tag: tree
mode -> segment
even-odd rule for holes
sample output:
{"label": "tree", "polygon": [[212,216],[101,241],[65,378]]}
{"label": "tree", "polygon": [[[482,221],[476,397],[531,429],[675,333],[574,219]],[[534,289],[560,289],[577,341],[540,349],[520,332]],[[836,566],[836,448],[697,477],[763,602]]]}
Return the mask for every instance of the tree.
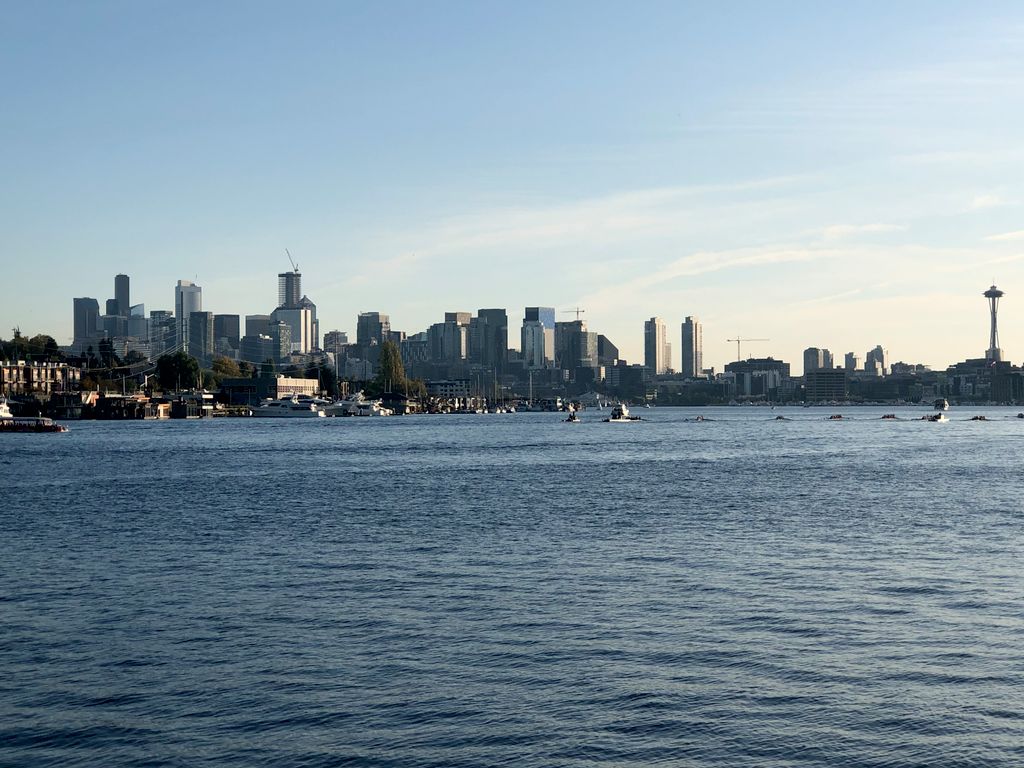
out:
{"label": "tree", "polygon": [[389,340],[382,345],[380,353],[378,374],[375,383],[385,391],[403,391],[406,380],[403,363],[398,345],[394,342]]}
{"label": "tree", "polygon": [[156,368],[158,381],[162,389],[166,390],[195,388],[199,383],[200,367],[197,360],[183,351],[179,351],[172,354],[161,356],[157,361]]}
{"label": "tree", "polygon": [[214,385],[219,387],[222,381],[227,378],[237,378],[242,375],[239,365],[232,359],[222,356],[218,356],[213,359],[210,372]]}
{"label": "tree", "polygon": [[339,396],[337,375],[334,370],[323,362],[318,363],[320,364],[312,363],[307,367],[305,374],[306,378],[317,378],[320,383],[321,392],[330,397],[335,398]]}

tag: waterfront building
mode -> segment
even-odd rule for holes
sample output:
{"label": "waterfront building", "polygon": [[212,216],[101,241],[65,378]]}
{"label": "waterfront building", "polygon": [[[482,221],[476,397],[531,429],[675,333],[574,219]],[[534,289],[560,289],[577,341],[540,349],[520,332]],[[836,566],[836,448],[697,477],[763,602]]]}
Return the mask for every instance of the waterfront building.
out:
{"label": "waterfront building", "polygon": [[828,368],[823,368],[816,370],[812,370],[805,373],[805,402],[824,402],[843,401],[847,399],[847,374],[844,369]]}
{"label": "waterfront building", "polygon": [[202,288],[186,280],[178,280],[175,290],[175,314],[177,325],[176,342],[179,348],[188,348],[189,316],[192,312],[202,311]]}
{"label": "waterfront building", "polygon": [[131,310],[130,299],[130,279],[128,275],[124,274],[119,274],[115,276],[114,287],[115,314],[123,316],[128,316]]}
{"label": "waterfront building", "polygon": [[703,371],[702,346],[702,326],[697,317],[687,316],[681,326],[681,352],[680,371],[684,378],[695,378],[701,376]]}
{"label": "waterfront building", "polygon": [[45,398],[56,393],[80,391],[81,368],[62,362],[32,361],[18,360],[0,362],[0,395],[9,396],[26,396],[33,395]]}
{"label": "waterfront building", "polygon": [[671,358],[670,345],[667,340],[666,324],[659,317],[654,317],[646,321],[644,327],[645,349],[645,366],[650,369],[653,375],[662,375],[667,373],[671,366]]}
{"label": "waterfront building", "polygon": [[733,392],[736,397],[757,398],[779,400],[781,395],[786,389],[790,379],[790,364],[783,361],[769,358],[751,358],[726,364],[725,369],[726,379],[733,381]]}
{"label": "waterfront building", "polygon": [[214,325],[214,316],[212,312],[194,311],[189,313],[188,320],[188,339],[187,346],[188,354],[197,359],[205,367],[209,366],[213,356],[215,346]]}
{"label": "waterfront building", "polygon": [[844,362],[844,368],[849,372],[856,371],[861,369],[861,361],[859,356],[852,352],[845,353]]}
{"label": "waterfront building", "polygon": [[74,335],[73,348],[79,353],[95,339],[100,329],[100,322],[99,305],[97,299],[89,297],[73,298],[73,323]]}

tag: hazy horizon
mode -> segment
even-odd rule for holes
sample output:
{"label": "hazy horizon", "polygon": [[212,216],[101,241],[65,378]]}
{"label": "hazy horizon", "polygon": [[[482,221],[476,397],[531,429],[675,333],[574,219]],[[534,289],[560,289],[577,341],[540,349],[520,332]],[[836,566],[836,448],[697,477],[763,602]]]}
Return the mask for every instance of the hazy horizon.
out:
{"label": "hazy horizon", "polygon": [[202,285],[204,310],[244,315],[270,312],[276,302],[276,275],[287,269],[286,246],[301,266],[304,291],[317,303],[321,329],[354,332],[358,312],[385,311],[396,329],[417,333],[452,310],[506,307],[513,348],[523,306],[582,307],[591,329],[609,336],[630,362],[643,362],[643,320],[663,317],[678,365],[679,323],[690,314],[704,323],[704,363],[717,369],[735,357],[734,335],[770,338],[743,351],[788,360],[798,372],[805,346],[828,347],[837,358],[882,344],[895,360],[939,366],[984,355],[989,333],[984,291],[993,281],[1007,293],[1000,310],[1000,343],[1008,360],[1024,360],[1024,195],[1018,129],[1022,114],[1024,10],[1015,4],[869,3],[847,8],[792,4],[785,15],[761,6],[563,4],[554,8],[453,6],[230,3],[208,6],[110,3],[8,6],[0,41],[0,79],[8,96],[2,138],[4,263],[0,327],[70,341],[73,296],[111,297],[116,272],[132,276],[132,301],[170,310],[178,278]]}

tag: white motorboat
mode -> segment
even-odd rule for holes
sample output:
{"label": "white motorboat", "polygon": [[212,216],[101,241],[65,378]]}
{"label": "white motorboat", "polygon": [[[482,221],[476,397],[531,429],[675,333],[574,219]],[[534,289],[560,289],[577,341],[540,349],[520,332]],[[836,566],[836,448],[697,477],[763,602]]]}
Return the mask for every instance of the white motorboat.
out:
{"label": "white motorboat", "polygon": [[267,400],[253,410],[253,415],[260,417],[283,418],[317,418],[326,416],[323,410],[313,399],[302,399],[293,396]]}
{"label": "white motorboat", "polygon": [[628,409],[625,404],[621,403],[613,407],[609,418],[602,420],[606,423],[621,423],[632,422],[641,420],[640,416],[631,416]]}
{"label": "white motorboat", "polygon": [[358,403],[355,413],[353,415],[361,417],[370,417],[389,416],[393,415],[393,410],[382,406],[381,400],[365,401]]}

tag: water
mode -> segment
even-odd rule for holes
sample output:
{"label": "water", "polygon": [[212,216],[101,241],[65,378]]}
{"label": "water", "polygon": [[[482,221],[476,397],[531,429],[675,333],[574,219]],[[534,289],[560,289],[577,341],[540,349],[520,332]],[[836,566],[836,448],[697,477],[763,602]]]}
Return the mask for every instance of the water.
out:
{"label": "water", "polygon": [[[653,409],[641,411],[646,423],[607,425],[591,410],[580,425],[562,424],[557,413],[286,421],[228,419],[198,422],[76,423],[67,435],[5,435],[0,455],[0,765],[33,766],[1018,766],[1024,763],[1024,594],[1020,476],[1024,424],[1010,409],[953,410],[948,424],[879,421],[885,409],[845,408],[846,421],[825,422],[826,409]],[[992,421],[966,422],[977,411]],[[904,409],[907,420],[927,411]]]}

